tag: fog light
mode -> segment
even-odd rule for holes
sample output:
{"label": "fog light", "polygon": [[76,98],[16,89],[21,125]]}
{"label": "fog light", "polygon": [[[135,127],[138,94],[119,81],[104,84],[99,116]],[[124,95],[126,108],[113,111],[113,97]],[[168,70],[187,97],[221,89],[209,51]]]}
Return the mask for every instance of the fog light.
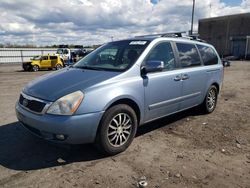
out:
{"label": "fog light", "polygon": [[61,134],[55,135],[56,137],[56,139],[61,140],[65,140],[65,136]]}

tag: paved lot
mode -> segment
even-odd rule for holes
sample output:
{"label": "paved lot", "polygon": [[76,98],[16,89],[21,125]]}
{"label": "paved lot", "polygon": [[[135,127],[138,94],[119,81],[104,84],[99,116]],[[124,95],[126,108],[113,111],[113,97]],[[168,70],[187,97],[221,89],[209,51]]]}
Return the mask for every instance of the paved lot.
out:
{"label": "paved lot", "polygon": [[137,136],[126,152],[112,157],[105,157],[101,155],[90,145],[83,145],[71,147],[53,145],[30,135],[17,122],[14,110],[15,103],[21,90],[27,82],[40,75],[48,73],[48,71],[34,72],[22,72],[20,66],[12,66],[0,65],[0,187],[109,187],[135,187],[141,177],[145,175],[149,187],[250,187],[250,62],[233,62],[231,67],[225,69],[224,84],[217,108],[213,114],[203,115],[196,109],[192,109],[167,118],[156,121],[139,128]]}

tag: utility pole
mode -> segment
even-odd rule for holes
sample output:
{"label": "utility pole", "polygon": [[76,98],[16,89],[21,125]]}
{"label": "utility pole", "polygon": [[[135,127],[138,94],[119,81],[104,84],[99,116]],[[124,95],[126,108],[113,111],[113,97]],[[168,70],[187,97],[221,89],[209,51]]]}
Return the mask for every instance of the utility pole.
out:
{"label": "utility pole", "polygon": [[194,15],[195,1],[196,0],[193,0],[193,4],[192,13],[191,28],[190,34],[192,35],[193,33],[193,27]]}

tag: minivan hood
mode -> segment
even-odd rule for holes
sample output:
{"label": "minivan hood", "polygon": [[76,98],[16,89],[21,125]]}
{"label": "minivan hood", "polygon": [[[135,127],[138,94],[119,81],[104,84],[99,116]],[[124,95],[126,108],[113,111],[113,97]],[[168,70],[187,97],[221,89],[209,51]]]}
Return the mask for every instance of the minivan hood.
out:
{"label": "minivan hood", "polygon": [[54,101],[63,96],[72,92],[79,90],[83,91],[87,88],[120,74],[119,72],[101,71],[81,69],[71,68],[64,68],[64,69],[48,74],[42,76],[28,83],[23,90],[24,93],[28,95],[49,101]]}

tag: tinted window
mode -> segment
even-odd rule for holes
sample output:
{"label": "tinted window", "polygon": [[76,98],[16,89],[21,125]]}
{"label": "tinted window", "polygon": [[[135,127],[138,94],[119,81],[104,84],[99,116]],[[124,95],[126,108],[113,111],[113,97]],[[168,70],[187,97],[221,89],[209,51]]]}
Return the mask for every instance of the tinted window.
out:
{"label": "tinted window", "polygon": [[57,59],[57,56],[50,56],[50,59],[53,60]]}
{"label": "tinted window", "polygon": [[63,52],[63,54],[68,54],[68,50],[66,49],[64,49]]}
{"label": "tinted window", "polygon": [[211,65],[218,64],[218,58],[216,54],[212,48],[206,46],[198,45],[197,46],[198,48],[202,58],[204,65]]}
{"label": "tinted window", "polygon": [[173,51],[170,43],[168,42],[163,42],[154,47],[150,52],[146,59],[146,61],[151,61],[149,60],[156,61],[163,61],[164,63],[164,69],[167,70],[171,70],[175,68],[175,60]]}
{"label": "tinted window", "polygon": [[182,67],[186,67],[199,66],[201,64],[199,55],[197,50],[195,46],[196,45],[191,44],[181,43],[176,43],[179,54],[180,62]]}
{"label": "tinted window", "polygon": [[42,56],[42,58],[40,59],[44,60],[48,60],[48,56]]}

